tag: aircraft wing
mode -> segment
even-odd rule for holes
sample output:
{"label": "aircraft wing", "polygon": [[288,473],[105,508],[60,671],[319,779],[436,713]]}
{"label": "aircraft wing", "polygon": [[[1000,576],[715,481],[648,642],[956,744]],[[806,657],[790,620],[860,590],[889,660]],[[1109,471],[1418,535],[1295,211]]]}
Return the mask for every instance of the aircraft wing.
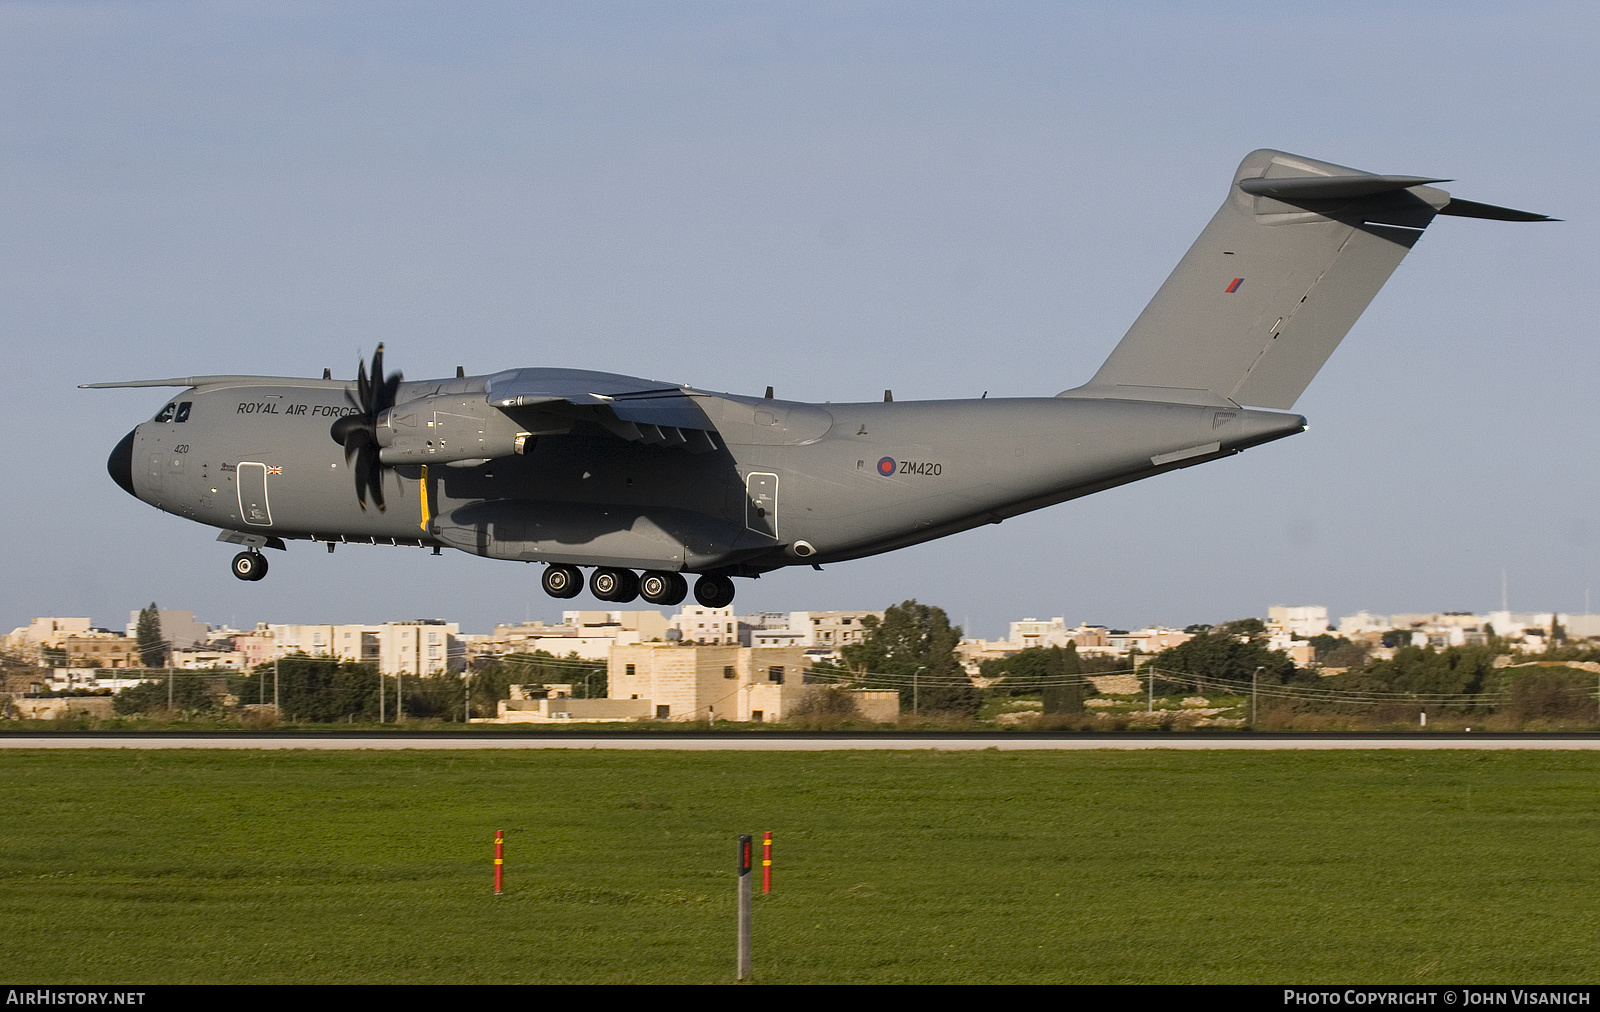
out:
{"label": "aircraft wing", "polygon": [[651,445],[678,446],[695,453],[713,451],[718,448],[713,436],[717,429],[686,387],[615,374],[567,369],[513,369],[490,376],[487,383],[487,403],[514,415],[520,409],[532,409],[597,424],[623,439]]}

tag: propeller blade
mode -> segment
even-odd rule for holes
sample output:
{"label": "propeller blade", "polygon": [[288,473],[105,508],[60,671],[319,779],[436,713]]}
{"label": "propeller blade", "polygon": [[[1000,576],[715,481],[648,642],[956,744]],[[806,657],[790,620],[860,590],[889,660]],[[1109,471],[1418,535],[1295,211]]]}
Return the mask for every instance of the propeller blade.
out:
{"label": "propeller blade", "polygon": [[383,346],[380,342],[374,354],[370,377],[365,362],[359,362],[355,395],[346,388],[346,397],[360,413],[338,418],[329,429],[331,438],[344,447],[346,463],[352,470],[359,506],[365,511],[369,494],[380,512],[387,512],[382,485],[384,472],[377,435],[378,416],[384,411],[394,406],[402,375],[397,372],[389,377],[383,374]]}
{"label": "propeller blade", "polygon": [[364,361],[358,366],[357,389],[357,407],[364,413],[370,413],[371,387]]}

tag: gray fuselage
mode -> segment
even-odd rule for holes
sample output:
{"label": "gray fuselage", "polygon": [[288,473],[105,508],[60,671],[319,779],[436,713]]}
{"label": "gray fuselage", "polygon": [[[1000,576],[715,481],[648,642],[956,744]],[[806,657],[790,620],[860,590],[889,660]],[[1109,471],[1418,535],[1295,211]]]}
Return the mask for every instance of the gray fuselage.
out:
{"label": "gray fuselage", "polygon": [[[464,466],[403,464],[384,468],[386,510],[358,505],[343,448],[330,437],[330,424],[351,411],[353,384],[334,380],[242,378],[191,388],[129,434],[112,458],[113,475],[124,465],[130,493],[162,510],[220,529],[271,538],[447,546],[492,558],[750,576],[786,565],[834,562],[885,552],[1231,453],[1303,430],[1299,415],[1239,408],[1067,395],[1049,398],[816,404],[690,392],[716,428],[716,449],[707,453],[630,441],[580,419],[567,432],[531,438],[524,452]],[[483,403],[486,376],[402,384],[399,401],[450,394]]]}

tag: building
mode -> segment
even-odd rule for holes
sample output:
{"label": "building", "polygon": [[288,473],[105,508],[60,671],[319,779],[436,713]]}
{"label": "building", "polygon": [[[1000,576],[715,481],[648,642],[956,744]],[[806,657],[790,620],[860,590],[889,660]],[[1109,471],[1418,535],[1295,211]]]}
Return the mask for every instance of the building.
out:
{"label": "building", "polygon": [[240,671],[245,670],[245,654],[238,651],[197,649],[173,651],[169,657],[170,666],[180,670],[205,670],[224,669]]}
{"label": "building", "polygon": [[67,635],[63,641],[66,657],[66,666],[70,668],[140,668],[144,666],[137,641],[128,637],[101,630]]}
{"label": "building", "polygon": [[598,698],[572,698],[570,684],[550,684],[543,686],[510,685],[510,699],[499,701],[496,719],[475,718],[473,722],[518,723],[573,723],[640,720],[652,717],[650,700]]}
{"label": "building", "polygon": [[969,674],[975,674],[983,661],[1007,657],[1026,649],[1075,647],[1079,654],[1087,656],[1120,657],[1136,650],[1142,654],[1153,654],[1188,641],[1192,634],[1162,626],[1150,626],[1135,630],[1108,629],[1104,626],[1084,623],[1076,627],[1066,627],[1064,618],[1056,617],[1046,621],[1030,618],[1010,623],[1009,637],[1004,640],[963,639],[956,650]]}
{"label": "building", "polygon": [[1269,605],[1266,623],[1269,632],[1282,630],[1292,638],[1309,639],[1330,632],[1326,606],[1295,606]]}
{"label": "building", "polygon": [[[158,609],[162,641],[171,649],[190,649],[208,647],[211,637],[211,628],[208,624],[196,621],[192,610],[172,610]],[[138,623],[141,611],[130,611],[130,619],[125,629],[127,637],[136,638],[138,634]]]}
{"label": "building", "polygon": [[37,664],[44,660],[42,653],[43,649],[59,650],[63,648],[66,636],[89,633],[93,627],[89,617],[34,617],[29,625],[14,629],[5,639],[5,651],[20,659]]}
{"label": "building", "polygon": [[881,611],[855,610],[851,611],[798,611],[790,613],[788,626],[792,630],[808,633],[808,638],[796,644],[816,650],[826,650],[835,654],[845,646],[858,644],[867,638],[869,630],[864,621],[869,615],[881,622],[885,613]]}
{"label": "building", "polygon": [[560,624],[549,625],[542,621],[498,625],[493,635],[484,637],[464,637],[469,655],[474,657],[545,651],[559,658],[574,654],[585,660],[606,660],[613,645],[667,640],[671,626],[665,616],[658,610],[566,611]]}
{"label": "building", "polygon": [[385,623],[378,627],[380,673],[386,675],[409,674],[421,676],[445,674],[465,670],[465,651],[459,640],[459,625],[434,618]]}
{"label": "building", "polygon": [[739,644],[738,621],[731,607],[713,609],[694,605],[685,607],[670,621],[670,631],[675,633],[678,641],[687,644],[708,645]]}
{"label": "building", "polygon": [[[699,721],[718,719],[755,722],[779,720],[808,694],[807,673],[811,664],[804,649],[797,647],[747,647],[730,644],[681,646],[668,643],[619,646],[613,650],[608,667],[608,698],[649,704],[648,714],[658,720]],[[850,690],[864,718],[882,722],[898,719],[899,693],[891,690]]]}
{"label": "building", "polygon": [[254,631],[233,637],[234,648],[243,654],[249,667],[292,655],[335,658],[356,663],[379,663],[381,654],[380,640],[382,627],[373,625],[271,624],[260,624]]}
{"label": "building", "polygon": [[233,646],[239,654],[241,666],[246,669],[291,655],[336,658],[345,662],[375,664],[382,674],[435,675],[465,670],[466,655],[457,624],[434,619],[421,619],[377,624],[347,625],[297,624],[259,624],[255,630],[232,637]]}

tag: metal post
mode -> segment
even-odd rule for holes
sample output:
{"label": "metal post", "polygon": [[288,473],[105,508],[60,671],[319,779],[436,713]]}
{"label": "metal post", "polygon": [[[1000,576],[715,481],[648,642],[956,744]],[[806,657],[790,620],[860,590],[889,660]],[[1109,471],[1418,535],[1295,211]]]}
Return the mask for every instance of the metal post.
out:
{"label": "metal post", "polygon": [[763,894],[770,894],[772,883],[772,832],[763,832]]}
{"label": "metal post", "polygon": [[403,700],[402,696],[403,680],[403,671],[398,671],[396,677],[396,723],[403,721]]}
{"label": "metal post", "polygon": [[279,659],[275,658],[274,667],[274,706],[281,718],[280,677]]}
{"label": "metal post", "polygon": [[496,830],[495,834],[494,847],[494,893],[497,897],[503,893],[503,831]]}
{"label": "metal post", "polygon": [[378,673],[379,682],[380,724],[386,723],[386,685],[383,674],[380,669]]}
{"label": "metal post", "polygon": [[748,833],[738,836],[737,871],[738,904],[737,981],[747,981],[751,975],[751,909],[752,897],[751,892],[752,838]]}
{"label": "metal post", "polygon": [[172,709],[174,702],[173,668],[168,667],[168,711]]}
{"label": "metal post", "polygon": [[1256,724],[1257,700],[1257,682],[1259,674],[1264,668],[1264,666],[1258,666],[1252,674],[1251,713],[1250,727],[1254,731]]}

